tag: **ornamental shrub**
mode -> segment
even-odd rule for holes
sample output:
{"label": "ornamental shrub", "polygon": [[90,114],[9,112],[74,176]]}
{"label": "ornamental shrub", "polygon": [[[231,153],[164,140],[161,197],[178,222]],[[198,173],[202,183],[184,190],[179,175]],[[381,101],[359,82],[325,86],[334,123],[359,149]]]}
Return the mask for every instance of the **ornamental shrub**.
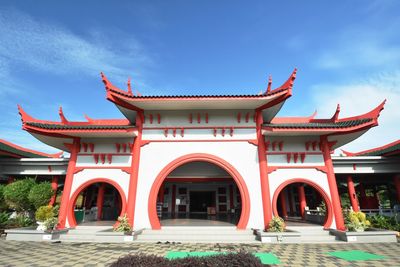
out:
{"label": "ornamental shrub", "polygon": [[13,228],[26,227],[34,225],[34,221],[26,215],[22,213],[20,214],[19,214],[14,218],[8,220],[7,225],[8,228]]}
{"label": "ornamental shrub", "polygon": [[277,216],[276,216],[272,218],[272,219],[269,223],[268,228],[268,232],[283,232],[285,229],[285,223],[284,221],[281,217]]}
{"label": "ornamental shrub", "polygon": [[49,202],[54,193],[54,192],[51,186],[51,183],[47,182],[41,182],[43,183],[36,184],[32,187],[29,193],[28,198],[31,204],[37,209],[42,206],[47,205],[48,205]]}
{"label": "ornamental shrub", "polygon": [[14,209],[18,212],[31,210],[32,206],[28,198],[29,193],[31,189],[35,184],[33,179],[28,178],[28,179],[19,180],[5,186],[4,191],[4,197],[5,201],[9,208]]}
{"label": "ornamental shrub", "polygon": [[55,217],[54,209],[52,206],[48,205],[44,206],[39,207],[35,213],[35,218],[37,221],[44,222],[49,219]]}
{"label": "ornamental shrub", "polygon": [[370,222],[372,227],[376,228],[381,229],[391,230],[400,232],[400,223],[397,222],[395,217],[391,217],[377,214],[376,215],[370,216],[367,217]]}
{"label": "ornamental shrub", "polygon": [[5,186],[1,184],[0,185],[0,212],[6,210],[7,208],[7,207],[4,197],[4,190]]}
{"label": "ornamental shrub", "polygon": [[350,211],[346,213],[345,218],[345,225],[348,231],[356,231],[361,232],[368,228],[371,224],[370,223],[366,218],[366,214],[360,211],[358,212]]}
{"label": "ornamental shrub", "polygon": [[4,229],[7,225],[10,215],[9,213],[5,212],[0,212],[0,229]]}
{"label": "ornamental shrub", "polygon": [[58,223],[58,218],[56,217],[52,217],[45,220],[44,225],[46,229],[50,231],[55,229]]}
{"label": "ornamental shrub", "polygon": [[118,232],[131,232],[132,230],[132,228],[129,223],[129,218],[128,218],[126,213],[121,217],[120,215],[118,218],[118,222],[117,226],[113,228],[113,231]]}
{"label": "ornamental shrub", "polygon": [[197,257],[189,257],[174,259],[170,260],[160,256],[150,255],[146,255],[141,253],[133,255],[128,255],[124,257],[120,258],[115,262],[111,264],[111,267],[147,266],[158,267],[186,267],[215,266],[219,267],[226,266],[244,266],[253,267],[270,266],[268,265],[263,265],[259,259],[252,254],[247,252],[240,252],[236,253],[227,253],[209,256]]}

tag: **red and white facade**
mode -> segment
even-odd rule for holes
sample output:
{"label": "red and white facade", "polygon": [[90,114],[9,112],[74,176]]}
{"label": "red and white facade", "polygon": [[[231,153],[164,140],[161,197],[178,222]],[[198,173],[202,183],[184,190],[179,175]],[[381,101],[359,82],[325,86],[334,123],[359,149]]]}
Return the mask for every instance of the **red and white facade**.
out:
{"label": "red and white facade", "polygon": [[[118,203],[120,214],[126,213],[134,229],[150,228],[159,230],[162,226],[157,211],[157,202],[170,203],[163,206],[163,211],[170,213],[189,212],[198,208],[195,203],[187,204],[190,192],[210,191],[207,187],[214,188],[213,202],[206,205],[215,207],[217,212],[225,213],[240,205],[240,213],[236,223],[238,229],[255,228],[266,228],[272,217],[289,212],[292,200],[285,187],[292,184],[306,184],[318,192],[326,205],[327,211],[324,228],[344,229],[341,205],[331,157],[331,151],[357,138],[370,128],[376,126],[379,115],[384,106],[384,102],[367,114],[349,118],[339,118],[339,106],[330,119],[315,119],[315,114],[309,117],[281,118],[276,116],[285,101],[291,96],[293,84],[296,74],[296,69],[283,85],[272,91],[271,80],[265,93],[257,95],[173,96],[142,96],[133,94],[129,82],[127,92],[117,88],[102,74],[107,94],[107,99],[114,103],[126,118],[113,120],[98,120],[87,117],[85,122],[73,122],[68,120],[60,109],[60,122],[45,121],[32,118],[19,106],[24,129],[43,142],[70,153],[70,158],[64,184],[59,217],[60,228],[76,226],[74,208],[79,195],[84,189],[93,184],[104,183],[110,185],[118,192],[120,199]],[[104,197],[104,189],[99,189],[97,201],[100,207]],[[298,197],[301,203],[304,194],[300,185]]]}

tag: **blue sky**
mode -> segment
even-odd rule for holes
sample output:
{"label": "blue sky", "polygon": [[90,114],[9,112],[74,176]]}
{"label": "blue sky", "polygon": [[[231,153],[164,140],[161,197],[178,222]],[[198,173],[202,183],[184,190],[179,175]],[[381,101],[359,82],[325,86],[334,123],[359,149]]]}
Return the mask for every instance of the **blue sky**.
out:
{"label": "blue sky", "polygon": [[45,146],[22,130],[16,105],[21,104],[28,113],[39,119],[58,120],[58,107],[62,105],[67,118],[71,120],[83,120],[84,113],[94,118],[122,118],[114,105],[105,99],[105,91],[98,72],[103,71],[113,83],[122,88],[126,88],[126,79],[131,76],[134,88],[145,95],[158,94],[236,94],[257,93],[266,88],[268,74],[273,76],[273,86],[277,87],[286,80],[294,67],[299,68],[293,94],[280,112],[279,116],[307,116],[318,110],[318,117],[332,117],[337,103],[341,104],[342,116],[357,115],[369,111],[386,98],[388,102],[380,118],[380,125],[344,148],[350,150],[365,149],[399,139],[400,129],[400,33],[399,1],[293,1],[63,1],[2,1],[0,7],[0,137],[23,146],[50,152],[55,150]]}

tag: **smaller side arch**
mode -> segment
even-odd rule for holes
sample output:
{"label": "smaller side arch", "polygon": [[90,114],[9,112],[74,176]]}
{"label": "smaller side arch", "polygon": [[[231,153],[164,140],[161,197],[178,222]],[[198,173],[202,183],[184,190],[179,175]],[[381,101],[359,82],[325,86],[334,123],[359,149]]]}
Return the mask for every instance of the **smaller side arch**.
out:
{"label": "smaller side arch", "polygon": [[307,179],[301,178],[293,178],[295,179],[290,179],[285,181],[279,185],[277,189],[275,190],[272,201],[273,212],[274,216],[278,216],[277,205],[277,203],[278,197],[282,190],[287,186],[294,183],[303,183],[308,185],[312,187],[319,193],[320,193],[323,199],[326,204],[327,210],[327,215],[323,226],[325,230],[326,229],[329,229],[332,224],[333,220],[333,209],[332,204],[328,195],[319,185]]}
{"label": "smaller side arch", "polygon": [[110,179],[106,178],[96,178],[88,181],[82,184],[76,189],[72,195],[69,200],[68,207],[68,216],[67,214],[68,219],[69,227],[76,227],[77,223],[74,214],[74,207],[77,199],[80,193],[85,189],[91,185],[97,183],[106,183],[115,187],[120,195],[122,203],[122,206],[120,216],[124,216],[122,215],[126,213],[126,197],[124,192],[120,185],[116,182]]}

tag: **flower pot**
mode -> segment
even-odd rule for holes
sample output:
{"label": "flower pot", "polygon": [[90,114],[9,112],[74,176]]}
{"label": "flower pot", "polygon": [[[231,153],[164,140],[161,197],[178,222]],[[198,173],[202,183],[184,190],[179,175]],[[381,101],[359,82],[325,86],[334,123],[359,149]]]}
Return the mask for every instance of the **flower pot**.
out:
{"label": "flower pot", "polygon": [[46,229],[45,224],[44,226],[44,222],[38,222],[40,221],[37,222],[38,226],[36,229],[37,230],[41,231],[45,231]]}

